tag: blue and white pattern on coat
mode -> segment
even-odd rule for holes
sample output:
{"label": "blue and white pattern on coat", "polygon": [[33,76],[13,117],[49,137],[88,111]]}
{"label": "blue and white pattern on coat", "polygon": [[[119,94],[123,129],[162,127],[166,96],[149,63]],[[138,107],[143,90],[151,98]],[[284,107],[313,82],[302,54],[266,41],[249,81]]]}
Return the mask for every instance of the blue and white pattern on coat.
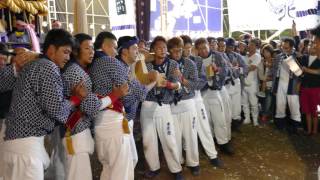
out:
{"label": "blue and white pattern on coat", "polygon": [[197,86],[195,90],[201,90],[205,87],[207,83],[205,70],[205,66],[203,65],[201,57],[197,56],[190,56],[190,58],[196,65],[198,72]]}
{"label": "blue and white pattern on coat", "polygon": [[6,140],[36,136],[43,136],[51,133],[56,125],[66,123],[72,107],[69,101],[64,98],[63,91],[63,82],[61,77],[60,70],[56,64],[46,58],[42,58],[25,66],[19,74],[14,87],[10,111],[6,121],[6,127],[5,138]]}
{"label": "blue and white pattern on coat", "polygon": [[[148,93],[146,86],[142,85],[138,80],[132,77],[130,77],[129,85],[130,93],[134,95],[135,96],[130,96],[123,99],[123,101],[126,113],[126,118],[129,120],[135,120],[138,108],[139,103],[144,101],[145,100]],[[133,74],[131,73],[132,69],[129,70],[129,75]],[[123,62],[122,60],[119,61]]]}
{"label": "blue and white pattern on coat", "polygon": [[225,67],[224,67],[226,71],[226,76],[223,82],[224,82],[223,85],[227,84],[233,81],[234,79],[233,70],[231,62],[230,62],[228,57],[226,53],[223,53],[219,52],[219,53],[225,62]]}
{"label": "blue and white pattern on coat", "polygon": [[[240,54],[233,52],[229,52],[231,53],[226,53],[227,57],[226,59],[232,64],[235,63],[237,63],[242,70],[244,75],[248,74],[248,67],[243,58]],[[240,69],[232,69],[234,78],[239,78],[240,76]]]}
{"label": "blue and white pattern on coat", "polygon": [[[220,90],[225,83],[226,78],[229,73],[230,69],[227,67],[227,63],[220,52],[212,51],[211,51],[208,56],[207,58],[202,58],[202,63],[204,64],[208,64],[209,61],[215,63],[219,70],[214,77],[213,80],[211,80],[207,79],[207,86],[203,89],[205,89],[209,88],[209,80],[212,85],[210,85],[210,86],[214,87],[214,89]],[[204,62],[205,61],[207,62]]]}
{"label": "blue and white pattern on coat", "polygon": [[128,78],[129,68],[122,65],[122,63],[118,60],[107,55],[100,51],[96,51],[98,52],[95,52],[95,58],[92,63],[90,68],[89,69],[89,73],[93,86],[93,92],[103,96],[107,96],[112,90],[113,86],[119,86],[123,84],[128,82]]}
{"label": "blue and white pattern on coat", "polygon": [[182,58],[181,60],[177,61],[179,66],[179,69],[183,76],[188,82],[187,86],[182,85],[181,91],[179,93],[180,97],[181,95],[181,100],[184,100],[193,98],[195,95],[195,90],[197,89],[198,81],[197,83],[198,77],[198,73],[196,65],[192,60],[188,59],[184,59]]}
{"label": "blue and white pattern on coat", "polygon": [[116,59],[111,57],[100,51],[97,51],[95,55],[96,57],[93,62],[89,69],[89,73],[93,84],[93,92],[103,96],[105,96],[111,93],[113,86],[119,86],[125,83],[129,83],[129,92],[126,96],[121,99],[124,107],[128,107],[131,105],[135,104],[136,101],[144,101],[145,97],[145,93],[147,92],[147,89],[134,79],[129,79],[130,70],[128,65],[121,60]]}
{"label": "blue and white pattern on coat", "polygon": [[[176,61],[166,58],[162,65],[156,65],[152,63],[146,63],[148,71],[155,70],[156,70],[160,73],[164,73],[166,75],[166,79],[171,82],[175,83],[178,82],[178,76],[177,78],[174,74],[174,71],[178,68],[178,64]],[[158,102],[158,99],[161,103],[168,104],[169,104],[173,102],[174,95],[174,91],[166,88],[162,88],[154,87],[148,94],[146,100],[156,102]]]}
{"label": "blue and white pattern on coat", "polygon": [[69,63],[63,72],[62,76],[64,84],[64,94],[66,98],[70,98],[72,92],[72,88],[82,80],[88,92],[88,94],[86,98],[84,98],[80,105],[80,110],[85,114],[80,121],[73,130],[71,134],[76,134],[81,132],[86,129],[92,127],[93,120],[95,116],[99,110],[100,105],[101,107],[101,102],[96,95],[92,93],[92,83],[88,74],[76,63]]}
{"label": "blue and white pattern on coat", "polygon": [[13,89],[14,83],[16,79],[15,75],[14,77],[14,72],[13,65],[10,65],[0,69],[0,92],[5,92]]}

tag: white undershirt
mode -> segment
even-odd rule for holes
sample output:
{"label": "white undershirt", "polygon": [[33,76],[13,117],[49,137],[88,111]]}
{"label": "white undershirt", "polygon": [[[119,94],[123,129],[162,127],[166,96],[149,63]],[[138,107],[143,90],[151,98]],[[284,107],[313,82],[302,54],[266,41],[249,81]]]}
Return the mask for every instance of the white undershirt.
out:
{"label": "white undershirt", "polygon": [[317,58],[317,56],[312,56],[310,55],[309,57],[308,66],[312,66],[311,65]]}

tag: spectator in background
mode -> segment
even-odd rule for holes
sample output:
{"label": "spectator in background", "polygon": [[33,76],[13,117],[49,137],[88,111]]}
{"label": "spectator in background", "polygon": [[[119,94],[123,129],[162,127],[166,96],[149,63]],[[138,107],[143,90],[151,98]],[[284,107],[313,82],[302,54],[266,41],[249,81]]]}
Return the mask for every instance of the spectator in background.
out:
{"label": "spectator in background", "polygon": [[[51,25],[52,28],[50,29],[58,29],[62,28],[62,25],[60,21],[58,20],[52,20]],[[40,36],[40,43],[43,44],[44,43],[44,39],[46,38],[47,33],[45,32],[46,33],[42,33]]]}
{"label": "spectator in background", "polygon": [[238,45],[239,53],[242,57],[246,56],[247,54],[248,42],[246,41],[239,41]]}
{"label": "spectator in background", "polygon": [[[273,64],[273,83],[272,87],[273,91],[276,95],[276,111],[275,115],[274,122],[278,129],[282,130],[286,128],[289,133],[296,133],[297,128],[301,120],[300,110],[299,93],[299,78],[294,73],[289,70],[288,65],[283,61],[290,56],[296,57],[296,54],[294,50],[294,40],[291,38],[285,38],[282,43],[281,50],[282,48],[282,53],[277,56]],[[290,111],[290,120],[286,119],[287,115],[286,111],[288,106]]]}
{"label": "spectator in background", "polygon": [[144,57],[145,62],[150,62],[154,60],[154,58],[153,54],[150,54],[149,47],[147,47],[147,41],[146,41],[142,39],[140,39],[137,45],[138,47],[139,54],[138,59],[142,59],[140,58]]}
{"label": "spectator in background", "polygon": [[249,52],[246,58],[245,59],[246,63],[248,66],[248,75],[245,79],[244,92],[243,90],[242,97],[242,101],[243,109],[245,117],[244,123],[247,124],[251,123],[250,116],[250,111],[253,120],[253,124],[254,126],[258,126],[258,100],[256,95],[258,90],[258,75],[257,68],[260,62],[261,62],[261,58],[260,53],[257,52],[257,48],[259,47],[259,43],[256,39],[252,39],[249,43],[248,48],[248,52]]}
{"label": "spectator in background", "polygon": [[298,50],[301,56],[306,55],[310,54],[309,53],[309,49],[311,42],[310,44],[310,39],[304,38],[306,39],[302,39],[300,43],[299,42]]}
{"label": "spectator in background", "polygon": [[207,37],[207,42],[208,40],[210,50],[213,51],[217,51],[218,47],[217,43],[217,39],[213,37]]}
{"label": "spectator in background", "polygon": [[250,34],[243,34],[239,36],[240,40],[243,41],[250,41],[252,39],[252,35]]}
{"label": "spectator in background", "polygon": [[140,41],[139,39],[138,46],[139,50],[143,50],[147,48],[147,42],[145,40],[141,39]]}
{"label": "spectator in background", "polygon": [[239,41],[235,41],[235,45],[233,50],[234,52],[239,54],[240,50],[239,49]]}
{"label": "spectator in background", "polygon": [[260,90],[264,95],[262,106],[260,122],[263,124],[267,122],[272,115],[273,110],[272,105],[272,95],[271,91],[272,85],[272,65],[273,61],[274,51],[271,45],[266,45],[262,48],[262,52],[263,60],[260,64],[259,63],[258,70],[259,79],[261,83]]}
{"label": "spectator in background", "polygon": [[36,29],[35,28],[34,24],[30,24],[26,23],[22,20],[16,20],[16,30],[12,33],[10,34],[9,38],[9,42],[10,42],[14,43],[12,47],[15,48],[21,47],[26,48],[30,50],[32,50],[38,53],[40,53],[40,46],[38,37],[34,29]]}
{"label": "spectator in background", "polygon": [[52,23],[52,29],[58,29],[62,28],[62,23],[58,20],[53,20]]}
{"label": "spectator in background", "polygon": [[255,40],[257,44],[256,45],[257,51],[259,54],[262,46],[262,43],[260,39],[258,38],[254,38],[254,40]]}
{"label": "spectator in background", "polygon": [[307,135],[313,135],[317,134],[318,130],[318,119],[317,106],[320,102],[320,95],[319,97],[320,91],[320,25],[312,31],[311,32],[314,37],[312,46],[310,49],[310,55],[304,55],[301,60],[301,63],[304,74],[302,78],[301,87],[301,93],[300,98],[302,114],[303,113],[306,115],[307,127]]}
{"label": "spectator in background", "polygon": [[21,20],[17,20],[16,23],[16,30],[12,33],[9,36],[9,42],[20,43],[22,44],[18,46],[13,46],[16,47],[23,47],[30,48],[30,45],[28,45],[31,41],[25,25],[27,24],[25,22]]}
{"label": "spectator in background", "polygon": [[216,41],[217,41],[217,46],[216,50],[221,53],[223,53],[221,54],[225,53],[226,46],[226,42],[224,38],[222,37],[218,37]]}

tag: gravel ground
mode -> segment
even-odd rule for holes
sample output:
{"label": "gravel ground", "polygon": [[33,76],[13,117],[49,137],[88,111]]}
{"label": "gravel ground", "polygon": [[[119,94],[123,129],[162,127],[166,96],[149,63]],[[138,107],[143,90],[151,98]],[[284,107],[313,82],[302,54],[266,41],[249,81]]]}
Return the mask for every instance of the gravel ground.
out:
{"label": "gravel ground", "polygon": [[[317,180],[317,169],[320,164],[319,158],[320,144],[319,135],[310,137],[299,135],[289,135],[285,132],[281,132],[274,129],[272,125],[268,125],[261,127],[254,127],[250,125],[243,125],[241,128],[241,133],[233,133],[232,143],[236,151],[235,155],[229,156],[219,153],[220,158],[224,161],[225,169],[217,169],[211,166],[201,146],[200,147],[200,158],[201,174],[197,177],[192,176],[188,168],[184,167],[183,173],[187,180],[213,180],[211,179],[220,180]],[[142,149],[141,134],[139,133],[138,123],[136,123],[135,134],[139,156],[139,162],[135,170],[135,179],[139,180],[146,179],[142,176],[148,167],[145,161]],[[162,152],[160,150],[161,168],[161,172],[159,176],[153,179],[162,180],[174,179],[169,172]],[[92,160],[94,179],[98,179],[102,168],[94,154]]]}

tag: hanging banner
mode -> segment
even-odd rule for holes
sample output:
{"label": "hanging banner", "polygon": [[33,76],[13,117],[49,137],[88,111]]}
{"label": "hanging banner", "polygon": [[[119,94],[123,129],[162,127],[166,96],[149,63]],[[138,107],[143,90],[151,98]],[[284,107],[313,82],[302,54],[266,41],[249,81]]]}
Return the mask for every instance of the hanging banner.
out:
{"label": "hanging banner", "polygon": [[301,30],[299,31],[311,29],[320,24],[320,0],[309,0],[307,1],[295,0],[296,12],[295,23],[296,21],[297,26],[297,30]]}
{"label": "hanging banner", "polygon": [[178,36],[183,34],[191,36],[193,38],[212,36],[218,37],[223,36],[222,13],[222,0],[151,0],[151,4],[150,25],[150,35],[151,39],[158,35],[162,35],[168,37]]}
{"label": "hanging banner", "polygon": [[261,30],[278,30],[291,28],[293,19],[296,21],[298,31],[314,28],[319,23],[318,4],[318,0],[309,0],[307,1],[297,0],[235,0],[227,0],[228,5],[229,23],[230,27],[230,31]]}
{"label": "hanging banner", "polygon": [[122,36],[134,36],[136,35],[136,31],[135,8],[134,0],[109,0],[109,6],[110,26],[111,30],[114,35],[118,38]]}

